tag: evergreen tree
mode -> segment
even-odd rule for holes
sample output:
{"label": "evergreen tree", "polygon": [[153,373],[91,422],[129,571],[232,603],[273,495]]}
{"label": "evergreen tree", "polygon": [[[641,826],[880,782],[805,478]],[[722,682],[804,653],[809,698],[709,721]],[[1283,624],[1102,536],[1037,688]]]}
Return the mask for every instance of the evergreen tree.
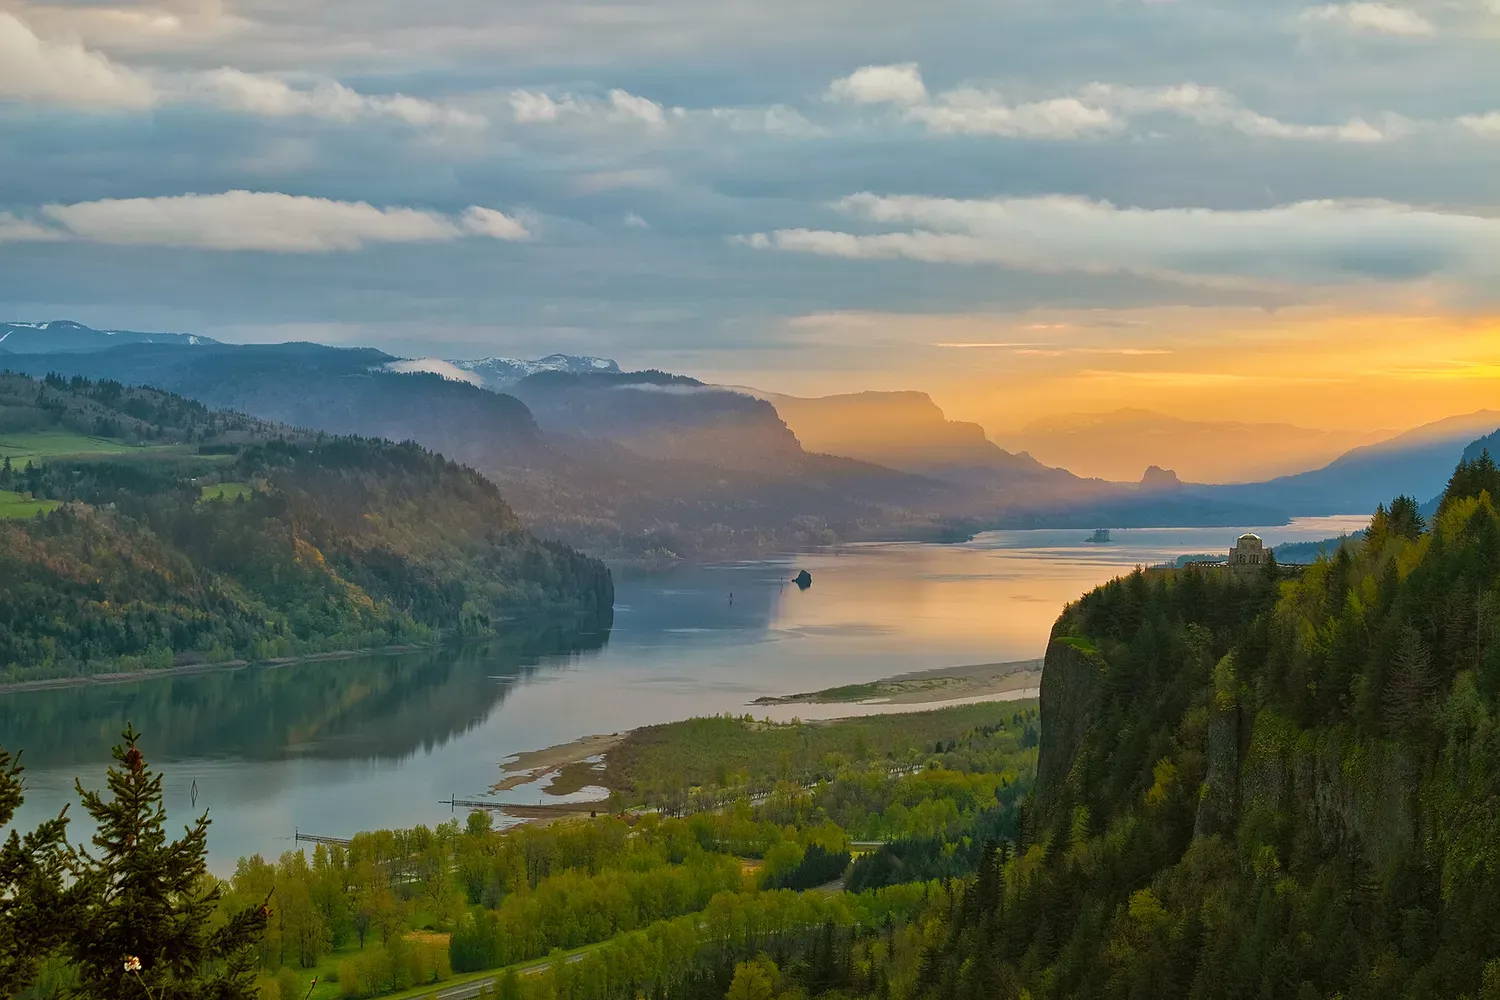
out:
{"label": "evergreen tree", "polygon": [[[23,837],[13,829],[0,847],[0,995],[12,996],[32,985],[42,960],[59,948],[76,912],[78,890],[65,884],[64,876],[67,866],[66,809]],[[19,761],[0,747],[0,830],[9,824],[23,800],[22,769]]]}
{"label": "evergreen tree", "polygon": [[200,816],[179,840],[167,840],[161,776],[150,769],[138,745],[141,735],[128,726],[108,774],[108,797],[76,787],[98,830],[91,840],[98,854],[80,851],[79,882],[88,896],[66,948],[79,977],[73,995],[94,1000],[256,1000],[254,946],[265,930],[270,901],[243,909],[216,926],[215,913],[220,894],[219,882],[208,875],[206,865],[207,812]]}
{"label": "evergreen tree", "polygon": [[1500,472],[1489,453],[1485,448],[1475,460],[1461,460],[1450,478],[1439,505],[1439,515],[1443,514],[1457,501],[1477,496],[1486,491],[1493,499],[1500,495]]}
{"label": "evergreen tree", "polygon": [[[1420,512],[1420,505],[1416,499],[1404,494],[1395,498],[1392,502],[1389,515],[1390,530],[1393,535],[1399,535],[1415,542],[1426,529],[1425,521]],[[1486,460],[1489,454],[1485,452]]]}
{"label": "evergreen tree", "polygon": [[1430,654],[1418,630],[1405,624],[1400,630],[1392,656],[1383,699],[1383,718],[1388,734],[1394,736],[1409,735],[1429,718],[1436,689]]}

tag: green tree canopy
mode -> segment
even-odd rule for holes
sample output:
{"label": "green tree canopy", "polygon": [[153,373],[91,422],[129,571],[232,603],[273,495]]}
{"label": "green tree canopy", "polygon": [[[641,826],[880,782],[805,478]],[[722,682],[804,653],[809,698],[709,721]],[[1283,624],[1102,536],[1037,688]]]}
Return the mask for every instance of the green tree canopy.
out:
{"label": "green tree canopy", "polygon": [[78,880],[85,897],[75,926],[67,936],[65,951],[77,972],[73,995],[98,1000],[255,1000],[254,945],[264,930],[270,902],[246,908],[220,923],[214,919],[221,889],[206,869],[207,812],[199,816],[178,840],[167,839],[161,777],[148,766],[139,745],[140,734],[129,726],[112,754],[118,765],[108,770],[107,795],[77,787],[85,808],[97,825],[92,851],[79,850]]}

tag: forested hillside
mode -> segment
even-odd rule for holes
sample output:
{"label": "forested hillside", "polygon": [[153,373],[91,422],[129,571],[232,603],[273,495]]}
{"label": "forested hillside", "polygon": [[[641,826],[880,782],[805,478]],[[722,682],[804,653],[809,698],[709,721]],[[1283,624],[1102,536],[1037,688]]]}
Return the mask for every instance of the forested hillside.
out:
{"label": "forested hillside", "polygon": [[12,680],[189,662],[256,659],[504,632],[506,618],[519,612],[552,611],[608,615],[613,586],[604,565],[525,532],[495,486],[475,472],[412,444],[314,434],[223,412],[158,390],[125,388],[118,383],[0,376],[0,671]]}
{"label": "forested hillside", "polygon": [[[5,367],[40,377],[52,372],[163,388],[206,404],[325,432],[411,440],[473,467],[498,484],[528,529],[594,554],[623,559],[742,557],[804,549],[843,540],[960,538],[989,527],[1273,524],[1286,519],[1275,507],[1128,484],[1085,481],[986,446],[977,481],[968,460],[902,463],[894,469],[843,454],[806,449],[766,402],[686,377],[658,372],[542,372],[506,386],[506,395],[429,373],[399,374],[387,367],[398,359],[371,348],[338,349],[314,344],[244,345],[135,343],[87,353],[7,356]],[[977,428],[968,426],[962,450],[972,449]]]}
{"label": "forested hillside", "polygon": [[1021,845],[992,853],[926,964],[924,994],[936,997],[1492,998],[1500,995],[1500,752],[1495,723],[1500,671],[1500,474],[1484,453],[1456,470],[1430,526],[1409,497],[1378,510],[1363,542],[1292,577],[1273,567],[1248,576],[1194,569],[1140,572],[1096,590],[1068,608],[1056,626],[1044,676],[1038,789]]}
{"label": "forested hillside", "polygon": [[[652,375],[539,378],[527,392],[549,416],[542,427],[520,399],[430,374],[397,374],[384,367],[397,359],[373,349],[339,349],[310,344],[181,347],[141,344],[88,354],[7,357],[6,367],[41,377],[52,371],[163,388],[214,407],[228,408],[277,422],[334,433],[412,440],[475,468],[499,485],[527,528],[590,552],[617,558],[716,557],[794,550],[847,538],[940,536],[973,529],[943,484],[845,459],[805,454],[768,407],[727,392],[709,391],[705,400],[645,390],[620,392],[621,383],[650,383]],[[759,407],[745,426],[736,407]]]}

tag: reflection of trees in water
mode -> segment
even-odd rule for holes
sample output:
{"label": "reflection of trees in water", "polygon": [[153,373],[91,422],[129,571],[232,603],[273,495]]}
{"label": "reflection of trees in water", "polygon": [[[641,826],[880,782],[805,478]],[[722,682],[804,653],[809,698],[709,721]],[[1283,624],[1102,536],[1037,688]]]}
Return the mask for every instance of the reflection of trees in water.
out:
{"label": "reflection of trees in water", "polygon": [[599,650],[608,640],[609,617],[588,621],[518,622],[503,640],[406,653],[152,678],[134,682],[16,693],[0,697],[0,737],[7,748],[24,749],[29,768],[95,763],[117,739],[127,720],[146,734],[155,760],[229,756],[253,760],[272,760],[297,755],[331,758],[400,758],[418,749],[435,747],[480,723],[508,695],[512,684],[536,672],[545,658]]}

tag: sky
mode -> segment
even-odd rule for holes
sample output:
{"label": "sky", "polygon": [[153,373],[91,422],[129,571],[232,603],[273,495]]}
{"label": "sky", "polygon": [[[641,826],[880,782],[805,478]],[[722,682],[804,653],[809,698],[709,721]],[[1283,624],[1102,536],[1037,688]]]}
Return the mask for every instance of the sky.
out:
{"label": "sky", "polygon": [[1319,428],[1403,427],[1500,402],[1500,0],[1316,3],[1275,0],[844,0],[705,3],[688,0],[152,0],[0,0],[0,320],[73,319],[100,327],[195,332],[246,343],[303,339],[447,358],[584,353],[787,393],[924,388],[954,415],[1002,432],[1047,415],[1141,406],[1195,419],[1272,420]]}

